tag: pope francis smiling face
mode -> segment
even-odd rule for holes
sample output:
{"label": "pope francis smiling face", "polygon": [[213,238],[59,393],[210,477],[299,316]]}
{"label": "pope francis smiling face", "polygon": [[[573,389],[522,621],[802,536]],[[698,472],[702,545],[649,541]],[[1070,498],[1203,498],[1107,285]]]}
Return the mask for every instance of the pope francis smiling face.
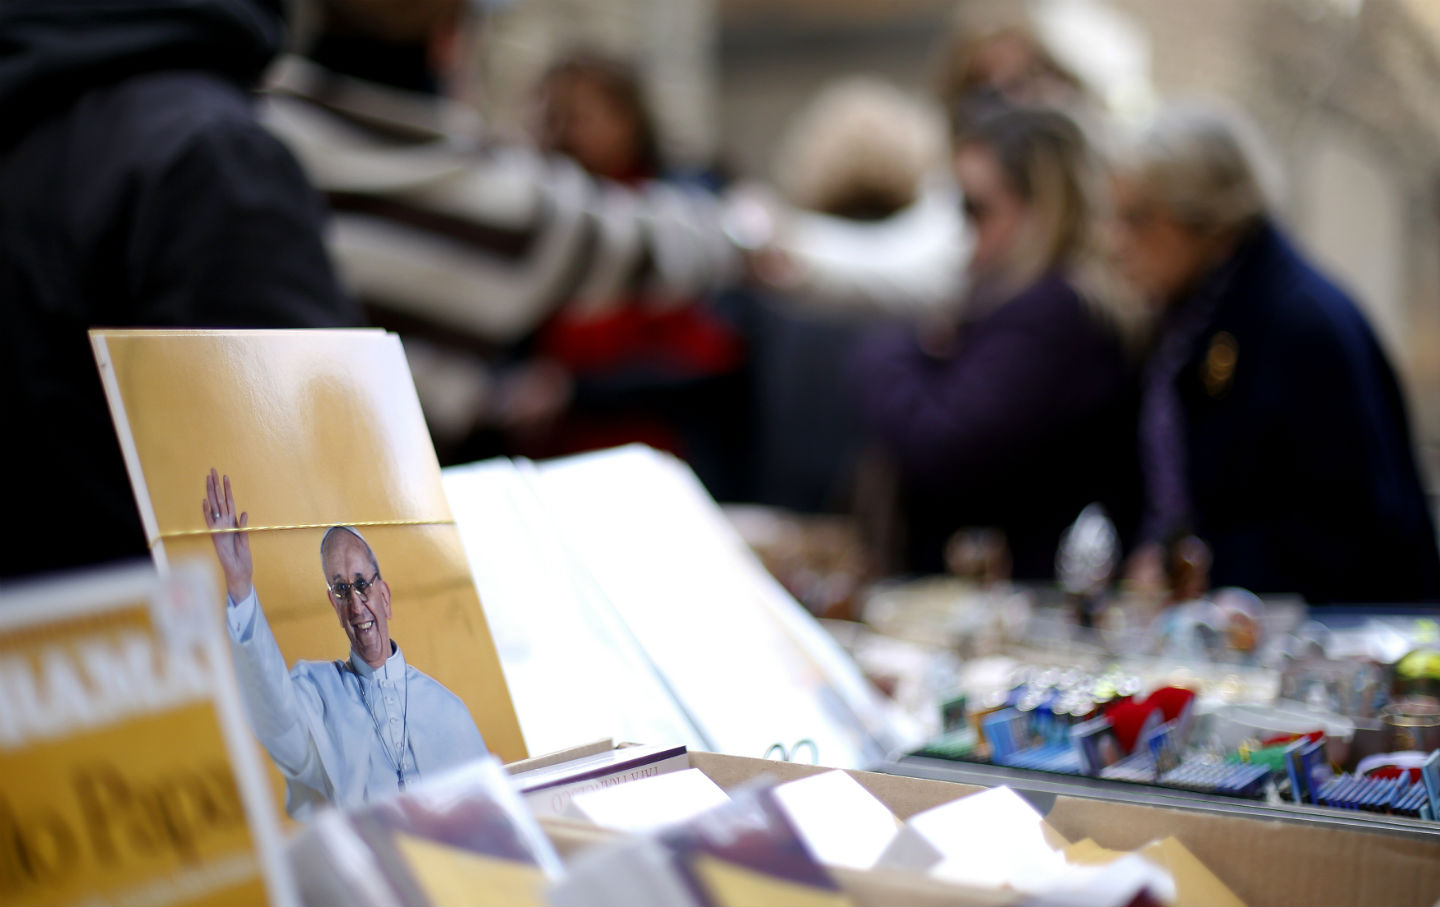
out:
{"label": "pope francis smiling face", "polygon": [[355,654],[372,668],[380,668],[393,652],[387,623],[392,615],[388,584],[381,578],[377,561],[368,544],[353,530],[346,527],[334,527],[327,531],[321,546],[321,557],[327,583],[329,599]]}

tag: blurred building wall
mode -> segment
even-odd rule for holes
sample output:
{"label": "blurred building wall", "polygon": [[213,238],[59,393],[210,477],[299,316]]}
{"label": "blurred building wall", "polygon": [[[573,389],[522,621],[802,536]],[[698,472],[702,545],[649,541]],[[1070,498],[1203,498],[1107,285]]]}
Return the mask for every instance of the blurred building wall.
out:
{"label": "blurred building wall", "polygon": [[768,0],[719,0],[719,56],[720,88],[718,112],[723,153],[732,166],[753,177],[770,177],[778,143],[793,119],[830,81],[857,74],[874,74],[921,98],[930,95],[939,45],[954,11],[953,0],[853,0],[772,2]]}

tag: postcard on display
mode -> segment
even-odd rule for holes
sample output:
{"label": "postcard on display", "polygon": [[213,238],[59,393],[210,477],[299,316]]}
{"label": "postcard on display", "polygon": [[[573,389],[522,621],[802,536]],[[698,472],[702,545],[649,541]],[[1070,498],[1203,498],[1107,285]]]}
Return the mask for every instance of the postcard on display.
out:
{"label": "postcard on display", "polygon": [[0,882],[0,904],[284,905],[298,902],[282,851],[279,821],[257,749],[245,723],[214,598],[217,586],[208,563],[186,563],[163,577],[144,563],[8,587],[0,605]]}
{"label": "postcard on display", "polygon": [[549,902],[557,907],[599,907],[679,905],[683,907],[737,907],[760,904],[789,904],[807,907],[844,907],[851,902],[830,873],[819,863],[774,797],[773,787],[750,786],[734,792],[734,798],[684,822],[646,834],[629,835],[579,854],[570,864],[566,876],[549,891]]}
{"label": "postcard on display", "polygon": [[525,748],[494,643],[442,486],[438,467],[401,344],[388,332],[363,329],[304,331],[91,331],[92,344],[156,565],[199,557],[218,567],[224,587],[214,602],[225,621],[238,685],[250,726],[270,757],[272,779],[291,817],[306,820],[327,804],[358,807],[489,752],[507,761],[525,757]]}
{"label": "postcard on display", "polygon": [[298,836],[291,852],[298,884],[307,904],[401,905],[500,904],[520,906],[543,904],[546,887],[562,875],[560,859],[501,764],[492,756],[434,775],[408,791],[355,812],[325,811]]}

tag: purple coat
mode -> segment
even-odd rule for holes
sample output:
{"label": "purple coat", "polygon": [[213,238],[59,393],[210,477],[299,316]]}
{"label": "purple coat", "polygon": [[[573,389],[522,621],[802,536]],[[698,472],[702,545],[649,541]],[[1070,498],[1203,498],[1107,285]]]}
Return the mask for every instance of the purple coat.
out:
{"label": "purple coat", "polygon": [[917,571],[941,570],[944,541],[959,527],[996,526],[1007,534],[1017,578],[1050,578],[1060,535],[1087,503],[1102,501],[1124,533],[1134,527],[1141,487],[1136,462],[1136,374],[1117,336],[1091,314],[1075,291],[1060,277],[1048,274],[1006,303],[962,327],[953,353],[941,359],[924,352],[909,330],[872,337],[859,351],[859,393],[867,423],[899,467],[906,532],[906,568]]}

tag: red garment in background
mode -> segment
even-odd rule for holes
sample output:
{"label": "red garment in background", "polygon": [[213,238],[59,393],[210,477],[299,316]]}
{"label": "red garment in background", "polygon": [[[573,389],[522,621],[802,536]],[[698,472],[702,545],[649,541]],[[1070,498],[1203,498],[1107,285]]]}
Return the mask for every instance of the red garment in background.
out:
{"label": "red garment in background", "polygon": [[[745,352],[742,337],[700,302],[657,309],[635,299],[599,317],[577,317],[562,310],[550,319],[538,336],[537,353],[565,367],[577,382],[631,374],[645,374],[658,386],[668,381],[678,383],[728,374],[741,366]],[[679,433],[661,414],[641,408],[622,408],[594,416],[578,410],[569,413],[547,447],[554,456],[639,442],[685,457]]]}
{"label": "red garment in background", "polygon": [[744,351],[739,336],[700,303],[661,310],[650,309],[636,300],[600,317],[577,317],[562,311],[553,317],[542,330],[538,348],[542,354],[569,367],[576,375],[613,373],[633,364],[644,364],[664,373],[687,377],[725,373],[739,366]]}

